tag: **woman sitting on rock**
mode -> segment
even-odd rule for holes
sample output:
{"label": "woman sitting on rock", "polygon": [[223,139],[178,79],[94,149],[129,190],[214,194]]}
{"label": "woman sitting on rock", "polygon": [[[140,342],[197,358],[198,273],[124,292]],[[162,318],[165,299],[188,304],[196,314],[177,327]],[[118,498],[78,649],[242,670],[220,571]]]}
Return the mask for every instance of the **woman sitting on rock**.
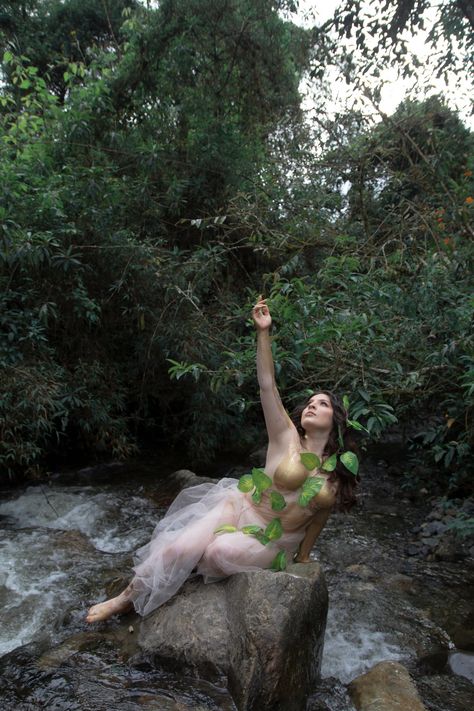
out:
{"label": "woman sitting on rock", "polygon": [[264,470],[258,469],[240,479],[225,478],[215,483],[205,483],[185,489],[179,494],[155,529],[150,543],[138,550],[134,558],[134,578],[128,587],[118,596],[92,607],[87,614],[87,622],[100,621],[133,608],[142,615],[146,615],[172,597],[191,574],[201,574],[207,584],[233,574],[265,568],[284,569],[287,556],[299,562],[308,562],[311,549],[333,509],[347,510],[354,504],[358,462],[347,437],[347,413],[339,399],[330,392],[315,392],[292,421],[284,409],[276,386],[270,340],[271,315],[265,299],[261,297],[251,312],[258,333],[257,356],[257,375],[268,437],[267,457]]}

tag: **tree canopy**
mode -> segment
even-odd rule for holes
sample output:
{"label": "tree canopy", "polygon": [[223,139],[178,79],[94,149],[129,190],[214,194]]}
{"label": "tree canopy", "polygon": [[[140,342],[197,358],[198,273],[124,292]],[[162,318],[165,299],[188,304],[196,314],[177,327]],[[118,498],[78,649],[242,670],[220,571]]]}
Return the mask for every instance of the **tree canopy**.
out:
{"label": "tree canopy", "polygon": [[[194,462],[206,463],[220,450],[249,447],[262,427],[256,402],[254,334],[248,316],[253,299],[262,291],[269,297],[276,324],[273,346],[279,385],[289,408],[317,387],[333,388],[350,396],[351,410],[377,438],[397,420],[419,432],[416,440],[455,492],[468,490],[467,462],[473,435],[474,351],[469,325],[472,313],[473,136],[441,96],[403,102],[391,117],[381,112],[375,124],[353,111],[323,125],[306,121],[301,108],[300,79],[314,69],[315,48],[322,31],[300,29],[278,11],[293,4],[257,0],[165,0],[153,9],[136,2],[44,2],[2,3],[3,83],[1,91],[0,311],[2,384],[0,466],[7,477],[44,467],[67,451],[90,456],[127,456],[148,437],[162,446],[183,445]],[[380,20],[387,38],[394,37],[393,24]],[[415,4],[410,13],[397,19],[400,31],[413,15]],[[358,3],[352,3],[355,15],[347,32],[357,27]]]}

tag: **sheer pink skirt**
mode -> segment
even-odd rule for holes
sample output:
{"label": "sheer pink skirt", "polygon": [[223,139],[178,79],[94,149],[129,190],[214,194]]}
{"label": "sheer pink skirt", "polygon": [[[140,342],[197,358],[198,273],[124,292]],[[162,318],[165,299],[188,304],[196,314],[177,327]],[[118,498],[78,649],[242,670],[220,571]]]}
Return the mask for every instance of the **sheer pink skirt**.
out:
{"label": "sheer pink skirt", "polygon": [[[238,479],[225,478],[215,483],[206,483],[183,490],[178,495],[163,518],[156,527],[149,543],[137,551],[134,557],[134,607],[142,615],[146,615],[172,597],[189,576],[193,573],[202,575],[205,583],[210,583],[238,572],[246,572],[269,567],[277,553],[283,548],[291,556],[296,550],[306,531],[283,532],[283,537],[264,546],[252,536],[237,532],[215,535],[215,529],[224,524],[230,524],[239,528],[249,524],[257,524],[264,528],[270,522],[248,496],[237,489]],[[271,517],[279,515],[273,512]]]}

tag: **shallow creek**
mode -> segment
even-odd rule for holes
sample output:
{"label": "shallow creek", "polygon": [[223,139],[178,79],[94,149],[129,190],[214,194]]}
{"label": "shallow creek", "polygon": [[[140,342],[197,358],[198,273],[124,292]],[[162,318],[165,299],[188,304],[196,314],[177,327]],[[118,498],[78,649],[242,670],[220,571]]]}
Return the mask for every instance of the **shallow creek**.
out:
{"label": "shallow creek", "polygon": [[[68,485],[65,480],[0,493],[0,605],[0,707],[6,711],[31,711],[43,708],[54,711],[130,711],[147,708],[169,711],[236,709],[227,691],[206,682],[154,668],[147,663],[133,664],[132,634],[117,619],[91,629],[83,621],[88,605],[105,597],[107,583],[129,570],[133,550],[146,543],[158,519],[162,516],[175,492],[148,467],[136,467],[133,471],[113,470],[104,478],[84,474],[82,485]],[[312,555],[322,563],[329,587],[330,603],[322,672],[323,679],[309,706],[316,711],[353,711],[344,685],[380,660],[397,659],[407,666],[429,711],[463,711],[474,707],[474,684],[464,675],[451,672],[448,662],[464,674],[473,673],[470,654],[458,655],[451,640],[454,632],[472,616],[473,562],[445,563],[409,558],[405,552],[410,529],[421,521],[429,509],[423,504],[413,505],[396,491],[396,481],[388,479],[384,467],[371,463],[366,469],[358,510],[346,516],[333,514]]]}

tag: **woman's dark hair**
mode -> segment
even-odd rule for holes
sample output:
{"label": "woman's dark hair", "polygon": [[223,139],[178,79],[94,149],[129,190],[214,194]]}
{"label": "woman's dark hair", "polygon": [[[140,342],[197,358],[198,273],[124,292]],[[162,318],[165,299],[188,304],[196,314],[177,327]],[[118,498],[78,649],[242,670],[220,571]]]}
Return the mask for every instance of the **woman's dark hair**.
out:
{"label": "woman's dark hair", "polygon": [[[310,399],[318,394],[324,394],[330,399],[333,410],[333,427],[323,453],[326,458],[335,453],[341,453],[345,451],[352,451],[360,458],[359,449],[347,423],[347,413],[340,397],[331,391],[318,390],[302,405],[298,406],[291,414],[291,418],[300,436],[305,437],[305,431],[301,424],[301,416]],[[337,509],[347,513],[356,503],[356,495],[355,490],[360,480],[359,475],[355,476],[338,460],[335,470],[329,474],[328,480],[339,482],[336,504]],[[344,446],[341,447],[339,440],[339,432]]]}

